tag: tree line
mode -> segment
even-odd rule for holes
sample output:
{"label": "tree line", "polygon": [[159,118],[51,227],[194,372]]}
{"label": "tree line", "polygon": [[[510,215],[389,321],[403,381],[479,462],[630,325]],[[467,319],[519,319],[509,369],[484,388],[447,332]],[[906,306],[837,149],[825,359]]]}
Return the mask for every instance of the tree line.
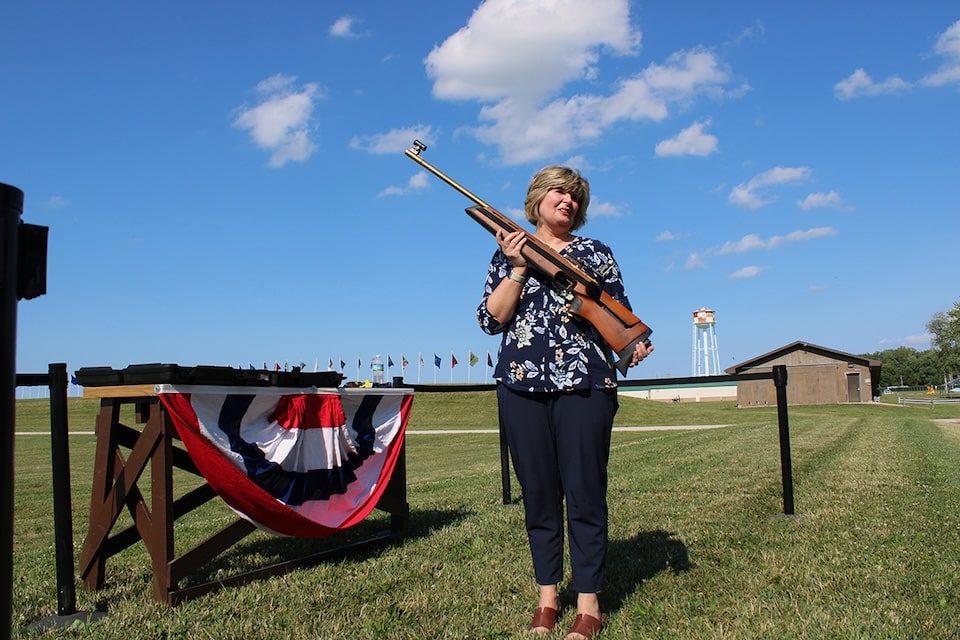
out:
{"label": "tree line", "polygon": [[937,312],[925,326],[931,337],[931,348],[921,351],[905,346],[873,353],[859,354],[863,357],[882,361],[881,374],[879,384],[880,388],[899,385],[910,386],[934,386],[943,385],[945,380],[953,380],[960,377],[960,302],[956,302],[951,310],[944,312]]}

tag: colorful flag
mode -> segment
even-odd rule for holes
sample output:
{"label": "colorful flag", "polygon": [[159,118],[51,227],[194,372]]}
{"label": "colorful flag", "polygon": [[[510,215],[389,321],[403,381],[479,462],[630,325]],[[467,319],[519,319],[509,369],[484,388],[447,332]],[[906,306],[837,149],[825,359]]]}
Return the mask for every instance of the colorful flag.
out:
{"label": "colorful flag", "polygon": [[340,366],[341,372],[345,367],[346,363],[341,359],[340,360]]}
{"label": "colorful flag", "polygon": [[488,351],[487,358],[487,366],[489,367],[493,367],[493,364],[490,353]]}
{"label": "colorful flag", "polygon": [[479,357],[475,355],[471,350],[469,353],[468,363],[469,361],[469,366],[474,366],[478,361],[479,363]]}
{"label": "colorful flag", "polygon": [[388,368],[395,366],[391,356],[388,353],[388,360],[387,364]]}
{"label": "colorful flag", "polygon": [[402,353],[401,355],[401,368],[404,369],[408,366],[409,362]]}
{"label": "colorful flag", "polygon": [[435,353],[434,360],[434,364],[438,369],[441,365],[441,358],[436,354]]}
{"label": "colorful flag", "polygon": [[451,353],[451,366],[452,368],[456,366],[458,363],[458,362],[453,353]]}

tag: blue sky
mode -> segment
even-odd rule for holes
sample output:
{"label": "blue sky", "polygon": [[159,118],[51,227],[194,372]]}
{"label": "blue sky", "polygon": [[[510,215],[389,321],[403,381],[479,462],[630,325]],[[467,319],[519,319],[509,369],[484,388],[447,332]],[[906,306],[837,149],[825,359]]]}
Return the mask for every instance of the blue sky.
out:
{"label": "blue sky", "polygon": [[372,355],[408,360],[407,381],[484,381],[486,353],[495,357],[499,339],[482,334],[474,318],[494,240],[462,212],[469,202],[402,154],[416,138],[430,145],[424,157],[506,214],[518,216],[531,174],[548,163],[575,166],[591,181],[593,198],[582,234],[606,241],[617,256],[634,310],[652,328],[656,351],[630,378],[692,375],[693,310],[713,308],[723,369],[799,339],[853,354],[929,344],[925,323],[958,301],[957,211],[960,206],[960,8],[950,2],[628,2],[624,0],[546,0],[291,2],[19,2],[6,7],[0,51],[0,180],[26,192],[23,221],[50,227],[47,296],[19,303],[17,371],[42,372],[50,362],[66,362],[69,369],[155,362],[216,365],[345,363],[348,379],[369,378]]}

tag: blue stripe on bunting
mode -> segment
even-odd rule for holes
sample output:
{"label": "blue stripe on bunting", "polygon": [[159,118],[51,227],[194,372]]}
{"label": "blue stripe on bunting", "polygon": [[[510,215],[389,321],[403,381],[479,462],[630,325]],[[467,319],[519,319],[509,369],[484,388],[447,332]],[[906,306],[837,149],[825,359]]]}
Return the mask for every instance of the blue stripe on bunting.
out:
{"label": "blue stripe on bunting", "polygon": [[226,395],[219,416],[219,427],[228,438],[230,450],[242,457],[248,477],[270,495],[287,505],[298,506],[312,500],[327,500],[333,495],[346,494],[347,486],[358,479],[354,473],[373,452],[376,436],[373,418],[378,405],[383,396],[365,395],[353,419],[352,426],[357,435],[357,453],[348,455],[345,466],[331,469],[320,468],[302,472],[285,471],[278,463],[266,459],[264,452],[255,444],[245,441],[240,435],[240,425],[255,395]]}

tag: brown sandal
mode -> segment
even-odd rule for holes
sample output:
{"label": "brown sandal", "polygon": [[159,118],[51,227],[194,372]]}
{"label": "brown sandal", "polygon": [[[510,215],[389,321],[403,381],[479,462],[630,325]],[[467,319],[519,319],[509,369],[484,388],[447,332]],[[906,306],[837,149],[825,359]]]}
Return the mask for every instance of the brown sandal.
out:
{"label": "brown sandal", "polygon": [[533,618],[530,625],[529,629],[538,633],[550,633],[555,627],[558,616],[558,610],[551,607],[538,607],[535,611]]}
{"label": "brown sandal", "polygon": [[573,625],[570,629],[567,636],[567,640],[591,640],[599,632],[607,618],[607,614],[601,614],[600,618],[596,618],[587,614],[577,614]]}

